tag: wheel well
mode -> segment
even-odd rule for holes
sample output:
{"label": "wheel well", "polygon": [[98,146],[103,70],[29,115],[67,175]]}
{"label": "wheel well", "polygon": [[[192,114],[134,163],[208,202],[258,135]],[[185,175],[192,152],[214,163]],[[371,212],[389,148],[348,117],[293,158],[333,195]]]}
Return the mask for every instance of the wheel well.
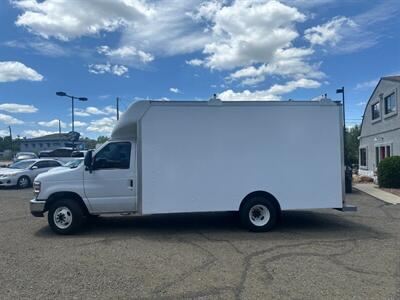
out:
{"label": "wheel well", "polygon": [[81,207],[85,215],[89,215],[88,209],[87,209],[86,205],[81,197],[77,194],[73,192],[59,192],[52,194],[48,199],[45,204],[45,211],[47,211],[51,205],[53,203],[58,200],[63,199],[73,200],[74,201],[78,203]]}
{"label": "wheel well", "polygon": [[23,175],[19,177],[18,180],[22,178],[26,178],[30,181],[28,182],[31,182],[31,180],[29,176],[27,175]]}
{"label": "wheel well", "polygon": [[265,191],[255,191],[250,193],[242,200],[242,201],[239,208],[239,212],[242,208],[242,207],[246,201],[252,198],[257,197],[261,197],[266,199],[272,202],[272,203],[277,209],[279,213],[281,212],[281,208],[279,203],[275,196]]}

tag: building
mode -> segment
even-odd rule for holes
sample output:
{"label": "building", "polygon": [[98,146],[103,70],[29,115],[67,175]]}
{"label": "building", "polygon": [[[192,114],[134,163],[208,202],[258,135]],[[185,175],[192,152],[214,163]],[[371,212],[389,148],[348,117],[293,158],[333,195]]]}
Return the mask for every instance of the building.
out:
{"label": "building", "polygon": [[[62,147],[72,147],[73,145],[71,139],[71,135],[67,133],[58,133],[54,134],[46,135],[45,136],[27,139],[26,138],[21,141],[20,150],[22,152],[33,152],[37,153],[44,150],[51,150]],[[75,147],[80,149],[84,148],[84,142],[80,141],[75,142]]]}
{"label": "building", "polygon": [[399,106],[400,76],[389,76],[387,77],[382,77],[373,92],[366,106],[361,127],[359,155],[359,174],[374,177],[379,163],[383,159],[395,155],[400,155],[400,115],[398,112]]}

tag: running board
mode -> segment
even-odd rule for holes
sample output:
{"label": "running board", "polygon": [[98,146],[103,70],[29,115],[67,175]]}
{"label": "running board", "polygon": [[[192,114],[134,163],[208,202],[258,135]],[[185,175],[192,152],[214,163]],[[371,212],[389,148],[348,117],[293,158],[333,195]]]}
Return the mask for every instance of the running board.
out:
{"label": "running board", "polygon": [[334,208],[334,209],[344,212],[356,212],[358,210],[357,207],[358,206],[348,205],[347,204],[342,207],[340,208]]}

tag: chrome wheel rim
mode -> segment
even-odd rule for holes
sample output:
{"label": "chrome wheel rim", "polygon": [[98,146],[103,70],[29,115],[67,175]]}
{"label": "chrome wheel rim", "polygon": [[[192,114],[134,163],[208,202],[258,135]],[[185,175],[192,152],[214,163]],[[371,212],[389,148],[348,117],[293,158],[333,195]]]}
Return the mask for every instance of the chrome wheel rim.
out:
{"label": "chrome wheel rim", "polygon": [[270,214],[269,209],[264,205],[259,204],[252,206],[249,212],[249,218],[252,224],[256,226],[264,226],[269,222],[270,218]]}
{"label": "chrome wheel rim", "polygon": [[71,225],[72,221],[72,213],[70,209],[68,207],[62,206],[63,207],[58,207],[54,212],[53,217],[54,223],[57,227],[61,229],[65,229],[69,227]]}
{"label": "chrome wheel rim", "polygon": [[29,183],[28,179],[25,177],[23,177],[19,179],[19,186],[23,188],[27,187]]}

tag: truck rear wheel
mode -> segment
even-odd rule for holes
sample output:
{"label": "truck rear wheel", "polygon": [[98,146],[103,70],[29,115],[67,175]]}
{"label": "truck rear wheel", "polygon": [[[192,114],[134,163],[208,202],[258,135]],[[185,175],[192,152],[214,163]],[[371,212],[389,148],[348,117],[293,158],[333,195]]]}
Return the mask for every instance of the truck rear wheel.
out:
{"label": "truck rear wheel", "polygon": [[248,199],[242,206],[240,210],[240,217],[242,222],[245,227],[252,231],[257,232],[262,232],[270,230],[276,225],[279,213],[278,209],[272,202],[265,198],[258,196]]}
{"label": "truck rear wheel", "polygon": [[79,230],[84,220],[84,213],[82,209],[79,204],[72,200],[58,200],[50,206],[48,213],[48,222],[51,228],[55,233],[65,235],[72,234]]}

